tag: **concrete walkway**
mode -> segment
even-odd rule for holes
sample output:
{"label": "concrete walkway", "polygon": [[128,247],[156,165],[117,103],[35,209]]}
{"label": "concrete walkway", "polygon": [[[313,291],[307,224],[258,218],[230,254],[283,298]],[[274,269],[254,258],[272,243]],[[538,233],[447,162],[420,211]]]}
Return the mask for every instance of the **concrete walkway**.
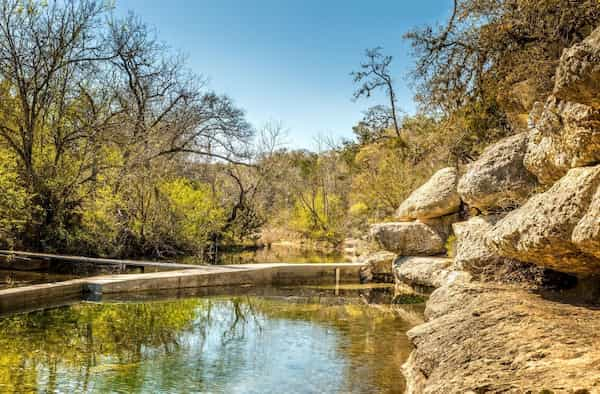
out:
{"label": "concrete walkway", "polygon": [[35,261],[54,261],[74,264],[87,263],[102,266],[109,266],[132,267],[147,269],[162,270],[171,270],[194,269],[199,265],[185,264],[181,264],[173,262],[164,262],[116,259],[83,257],[79,256],[62,255],[4,250],[0,250],[0,256],[8,258],[14,258],[27,259],[32,262]]}
{"label": "concrete walkway", "polygon": [[201,266],[191,269],[141,274],[108,275],[44,284],[0,290],[0,315],[18,311],[36,309],[46,306],[80,300],[92,295],[156,291],[217,286],[236,286],[253,285],[257,286],[274,285],[294,285],[315,284],[332,285],[344,283],[359,283],[359,270],[362,265],[358,263],[343,263],[341,264],[263,264],[216,266]]}

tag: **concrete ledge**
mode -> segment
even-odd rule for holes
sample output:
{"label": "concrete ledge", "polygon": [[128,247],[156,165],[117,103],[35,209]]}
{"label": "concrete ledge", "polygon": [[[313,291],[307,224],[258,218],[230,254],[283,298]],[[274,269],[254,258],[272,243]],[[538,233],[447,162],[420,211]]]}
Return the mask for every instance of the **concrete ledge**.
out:
{"label": "concrete ledge", "polygon": [[38,307],[42,305],[76,299],[81,299],[82,295],[84,291],[86,282],[84,279],[55,283],[34,285],[25,287],[6,289],[0,291],[0,315],[12,311]]}
{"label": "concrete ledge", "polygon": [[267,285],[294,285],[317,284],[332,285],[346,283],[359,283],[360,263],[346,263],[344,264],[263,264],[224,266],[208,266],[184,270],[142,274],[108,275],[48,284],[44,284],[0,290],[0,314],[29,309],[62,301],[81,300],[87,292],[94,295],[143,292],[222,286]]}

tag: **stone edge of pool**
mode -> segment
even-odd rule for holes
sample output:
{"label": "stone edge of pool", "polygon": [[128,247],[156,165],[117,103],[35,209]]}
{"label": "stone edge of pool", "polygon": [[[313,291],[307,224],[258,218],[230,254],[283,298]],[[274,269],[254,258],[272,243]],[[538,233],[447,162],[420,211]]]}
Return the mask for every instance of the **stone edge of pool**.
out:
{"label": "stone edge of pool", "polygon": [[99,295],[104,294],[128,293],[208,287],[254,285],[258,286],[275,285],[331,284],[342,283],[359,283],[359,273],[362,263],[327,263],[325,264],[260,264],[225,266],[205,266],[192,269],[151,273],[133,274],[107,275],[43,284],[0,290],[0,315],[31,310],[82,301],[89,294]]}

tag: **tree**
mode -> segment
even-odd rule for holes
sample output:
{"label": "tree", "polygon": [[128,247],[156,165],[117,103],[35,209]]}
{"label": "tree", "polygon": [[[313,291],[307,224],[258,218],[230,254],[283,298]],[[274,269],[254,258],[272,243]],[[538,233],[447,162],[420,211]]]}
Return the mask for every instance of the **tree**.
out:
{"label": "tree", "polygon": [[[411,41],[417,60],[414,76],[420,81],[418,98],[429,110],[440,110],[447,114],[463,109],[467,106],[478,107],[477,111],[494,111],[493,107],[501,106],[506,107],[516,83],[527,81],[534,99],[544,99],[551,92],[553,75],[563,49],[571,46],[585,37],[600,23],[600,2],[593,0],[454,0],[451,14],[446,24],[439,27],[428,26],[410,31],[404,37]],[[502,110],[495,115],[502,116]]]}
{"label": "tree", "polygon": [[[231,163],[249,166],[252,159],[250,148],[254,132],[243,111],[228,97],[206,90],[203,80],[188,71],[182,57],[171,54],[169,48],[159,42],[144,23],[133,15],[120,19],[113,18],[107,2],[96,0],[36,1],[6,0],[0,6],[0,149],[6,149],[15,160],[18,184],[24,187],[35,209],[24,231],[25,243],[36,248],[67,249],[80,242],[82,224],[99,223],[85,212],[83,208],[105,211],[100,216],[108,226],[94,227],[106,230],[107,237],[122,245],[146,245],[149,233],[158,234],[163,223],[150,220],[155,208],[164,206],[164,195],[157,192],[162,182],[172,182],[187,163]],[[99,196],[103,199],[96,204],[89,200]],[[86,245],[94,239],[84,236]]]}
{"label": "tree", "polygon": [[357,89],[354,93],[354,99],[358,99],[362,97],[370,97],[374,91],[381,89],[387,94],[390,106],[388,110],[380,106],[370,109],[368,113],[377,118],[377,127],[392,125],[397,138],[405,144],[402,138],[398,118],[396,96],[392,79],[389,68],[393,57],[381,54],[381,48],[377,48],[369,49],[365,52],[367,60],[360,65],[360,70],[350,73],[353,77],[354,83],[359,85]]}

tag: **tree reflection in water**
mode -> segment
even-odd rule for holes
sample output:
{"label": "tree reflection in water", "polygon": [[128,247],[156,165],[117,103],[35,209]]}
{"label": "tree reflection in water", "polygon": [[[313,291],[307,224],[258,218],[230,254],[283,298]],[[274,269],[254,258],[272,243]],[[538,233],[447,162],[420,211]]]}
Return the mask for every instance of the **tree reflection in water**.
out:
{"label": "tree reflection in water", "polygon": [[364,305],[323,305],[314,299],[307,300],[242,296],[238,297],[214,297],[137,303],[79,304],[74,306],[24,314],[0,319],[0,392],[167,392],[279,392],[283,387],[289,392],[402,392],[403,384],[400,368],[410,350],[404,331],[411,328],[387,307],[374,308]]}

